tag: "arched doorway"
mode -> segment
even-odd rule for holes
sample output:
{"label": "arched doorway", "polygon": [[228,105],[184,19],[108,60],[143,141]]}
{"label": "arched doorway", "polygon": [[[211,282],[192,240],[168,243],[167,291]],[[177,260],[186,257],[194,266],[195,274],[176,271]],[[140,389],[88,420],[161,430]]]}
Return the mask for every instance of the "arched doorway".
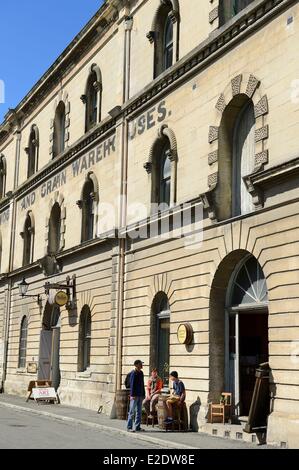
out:
{"label": "arched doorway", "polygon": [[151,339],[151,367],[156,367],[160,376],[163,380],[164,384],[168,384],[169,374],[170,350],[170,309],[168,297],[164,292],[160,292],[155,296],[152,307]]}
{"label": "arched doorway", "polygon": [[255,383],[255,371],[261,363],[268,362],[269,357],[268,348],[268,294],[265,276],[259,262],[250,254],[242,250],[238,250],[230,255],[222,262],[217,271],[212,286],[210,304],[210,398],[219,400],[219,392],[224,391],[232,392],[233,396],[234,412],[235,416],[248,416]]}
{"label": "arched doorway", "polygon": [[39,366],[38,371],[38,380],[52,380],[53,387],[57,390],[60,384],[60,308],[56,305],[51,305],[47,302],[43,315],[42,328],[40,336]]}
{"label": "arched doorway", "polygon": [[253,256],[249,256],[238,265],[231,278],[227,294],[226,311],[226,326],[225,330],[226,338],[226,353],[225,376],[226,388],[234,394],[235,410],[238,415],[248,416],[255,383],[255,371],[261,363],[268,362],[269,355],[268,350],[268,292],[264,274],[258,262]]}

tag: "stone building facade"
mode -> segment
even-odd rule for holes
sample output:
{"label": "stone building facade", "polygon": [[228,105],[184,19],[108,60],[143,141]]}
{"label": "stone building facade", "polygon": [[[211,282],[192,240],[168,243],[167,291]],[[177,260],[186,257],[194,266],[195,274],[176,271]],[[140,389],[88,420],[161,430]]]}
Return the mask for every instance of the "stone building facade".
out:
{"label": "stone building facade", "polygon": [[[203,430],[207,418],[209,403],[225,390],[233,392],[234,415],[248,415],[256,367],[262,362],[270,362],[271,380],[267,442],[297,447],[299,438],[299,344],[298,287],[299,283],[298,240],[299,204],[298,195],[299,65],[294,46],[299,38],[299,8],[297,0],[108,0],[17,107],[8,112],[0,128],[0,238],[1,258],[0,299],[0,378],[4,392],[23,395],[31,379],[51,377],[64,403],[95,409],[101,405],[107,414],[113,415],[115,395],[137,355],[144,360],[146,374],[155,365],[165,377],[169,369],[177,369],[187,388],[187,403],[193,423]],[[45,283],[69,285],[70,302],[60,309],[54,302],[55,288],[45,292]],[[177,330],[181,323],[189,323],[194,331],[191,345],[179,344]],[[42,297],[20,297],[19,285],[24,278],[29,285],[28,295]],[[177,236],[172,227],[183,228],[184,236]],[[201,214],[200,228],[193,222]]]}

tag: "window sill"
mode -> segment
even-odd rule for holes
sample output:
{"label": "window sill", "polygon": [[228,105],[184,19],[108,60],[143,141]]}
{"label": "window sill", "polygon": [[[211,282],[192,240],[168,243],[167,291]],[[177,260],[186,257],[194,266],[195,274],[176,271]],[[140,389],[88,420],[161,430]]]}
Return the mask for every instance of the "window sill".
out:
{"label": "window sill", "polygon": [[27,373],[27,369],[25,368],[17,368],[16,371],[17,374],[23,374]]}
{"label": "window sill", "polygon": [[85,379],[91,378],[92,374],[92,371],[89,369],[85,370],[87,371],[77,372],[76,375],[76,379],[82,380]]}

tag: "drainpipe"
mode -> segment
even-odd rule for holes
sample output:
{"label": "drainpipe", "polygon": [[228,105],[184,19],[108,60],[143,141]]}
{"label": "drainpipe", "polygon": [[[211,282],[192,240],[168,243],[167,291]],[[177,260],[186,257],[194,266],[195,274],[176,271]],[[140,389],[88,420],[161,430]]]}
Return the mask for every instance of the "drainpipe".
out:
{"label": "drainpipe", "polygon": [[[124,292],[125,257],[126,243],[126,238],[119,238],[119,261],[118,282],[117,335],[116,370],[116,378],[115,387],[116,391],[122,388],[122,347],[123,343],[122,339],[123,335],[123,314]],[[119,228],[124,228],[126,224],[127,187],[127,172],[128,150],[128,123],[126,118],[123,118],[122,122],[121,149],[121,159],[120,208],[120,213]],[[123,88],[123,104],[129,99],[130,85],[130,63],[131,41],[131,33],[133,25],[133,18],[130,16],[126,16],[124,24],[125,29],[124,48],[124,64],[123,75],[124,79]]]}
{"label": "drainpipe", "polygon": [[[11,304],[12,288],[13,282],[11,278],[8,278],[7,285],[7,293],[5,305],[5,318],[4,341],[3,364],[3,371],[1,387],[1,391],[3,394],[7,373],[8,350],[9,342],[10,313]],[[16,202],[14,198],[10,201],[11,226],[10,237],[9,260],[9,274],[13,269],[13,261],[14,245],[16,226]]]}
{"label": "drainpipe", "polygon": [[[4,340],[3,363],[3,371],[0,391],[3,393],[7,374],[8,351],[9,345],[9,337],[10,317],[12,290],[12,286],[13,282],[11,278],[8,278],[7,287],[7,293],[5,307],[5,317]],[[9,263],[8,272],[9,273],[13,271],[14,253],[15,236],[16,226],[16,203],[14,194],[10,202],[10,207],[9,211],[11,216],[10,229]],[[20,154],[21,138],[20,123],[17,121],[17,130],[15,131],[16,141],[15,163],[14,180],[14,190],[18,187],[18,182]]]}

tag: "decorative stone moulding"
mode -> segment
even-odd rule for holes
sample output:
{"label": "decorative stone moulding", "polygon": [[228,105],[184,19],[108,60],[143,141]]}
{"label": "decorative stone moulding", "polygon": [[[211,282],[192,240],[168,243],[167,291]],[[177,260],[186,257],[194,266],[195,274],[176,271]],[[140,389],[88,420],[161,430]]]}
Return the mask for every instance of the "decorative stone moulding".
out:
{"label": "decorative stone moulding", "polygon": [[146,36],[151,44],[155,41],[156,35],[157,30],[159,30],[159,17],[161,10],[161,9],[164,5],[168,6],[172,9],[171,10],[168,15],[173,24],[178,23],[180,19],[179,1],[177,0],[160,0],[159,5],[155,12],[152,24],[151,29],[146,35]]}
{"label": "decorative stone moulding", "polygon": [[214,8],[209,12],[209,23],[212,24],[215,20],[219,18],[219,8],[218,6]]}
{"label": "decorative stone moulding", "polygon": [[[212,168],[218,162],[219,154],[219,132],[223,114],[230,103],[236,95],[246,95],[252,102],[254,107],[254,111],[256,128],[255,132],[256,152],[254,163],[254,172],[263,170],[265,165],[269,162],[268,142],[269,132],[269,127],[266,121],[266,117],[269,111],[268,100],[266,95],[262,92],[260,80],[252,74],[239,74],[233,78],[226,89],[221,93],[216,102],[215,107],[217,111],[217,120],[213,125],[209,126],[208,139],[211,149],[208,155],[208,163]],[[208,186],[212,191],[217,187],[218,179],[218,172],[214,172],[208,178]]]}
{"label": "decorative stone moulding", "polygon": [[168,127],[168,125],[164,124],[158,130],[158,135],[151,147],[149,154],[148,161],[143,165],[148,174],[150,174],[152,170],[154,155],[155,151],[155,147],[158,141],[164,137],[168,138],[170,145],[170,149],[167,156],[171,162],[176,162],[178,153],[177,148],[177,142],[175,134],[173,130]]}
{"label": "decorative stone moulding", "polygon": [[299,172],[299,157],[294,159],[266,169],[267,170],[258,171],[244,177],[244,181],[249,192],[252,195],[254,204],[257,209],[262,208],[264,204],[264,193],[267,188],[273,187],[276,185],[283,184],[286,180],[291,181],[298,180]]}
{"label": "decorative stone moulding", "polygon": [[205,193],[199,196],[204,208],[208,213],[208,215],[211,220],[216,222],[217,220],[214,204],[213,194],[213,190],[210,190]]}

